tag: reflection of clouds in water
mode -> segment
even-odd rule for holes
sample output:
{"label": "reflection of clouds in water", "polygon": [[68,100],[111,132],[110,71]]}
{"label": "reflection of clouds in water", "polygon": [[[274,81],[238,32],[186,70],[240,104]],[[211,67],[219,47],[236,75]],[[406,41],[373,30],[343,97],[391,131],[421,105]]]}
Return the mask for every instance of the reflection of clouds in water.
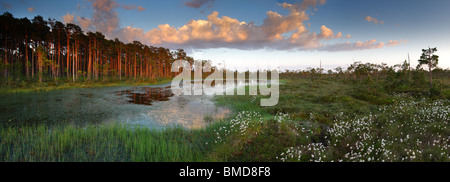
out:
{"label": "reflection of clouds in water", "polygon": [[[204,95],[198,96],[190,95],[192,96],[178,96],[168,95],[167,100],[148,98],[153,100],[151,105],[147,105],[139,104],[142,102],[135,102],[140,99],[134,99],[133,102],[120,102],[122,107],[126,107],[129,112],[122,112],[119,116],[119,121],[126,121],[126,123],[131,125],[131,127],[136,126],[142,126],[152,128],[161,128],[169,126],[182,126],[186,128],[200,128],[206,126],[205,116],[211,117],[213,119],[224,119],[230,111],[226,108],[218,107],[211,101],[212,97]],[[151,89],[145,88],[138,88],[115,92],[115,98],[121,99],[124,98],[128,98],[139,91],[143,91],[143,96],[147,96],[150,90],[153,93],[157,94],[162,91],[168,91],[165,89],[159,89],[162,87],[156,87]]]}
{"label": "reflection of clouds in water", "polygon": [[[205,117],[206,116],[210,117],[215,120],[220,119],[224,119],[231,112],[229,109],[222,107],[217,107],[211,100],[213,96],[203,95],[198,96],[194,95],[187,95],[183,96],[172,96],[168,101],[160,102],[155,102],[148,111],[144,120],[139,124],[148,125],[152,123],[157,124],[163,127],[166,126],[180,125],[186,128],[200,128],[206,126]],[[226,86],[220,83],[216,83],[214,87],[206,88],[211,91],[217,94],[217,93],[224,94],[226,89],[234,89],[234,87]],[[238,87],[241,87],[246,85],[245,81],[240,80],[233,83]],[[200,83],[197,88],[193,83],[193,93],[195,93],[195,89],[202,89]],[[252,80],[247,85],[255,85],[258,83]],[[145,123],[146,120],[149,123]]]}
{"label": "reflection of clouds in water", "polygon": [[[157,101],[166,99],[166,94],[159,95],[158,93],[171,85],[169,84],[163,84],[165,85],[138,87],[110,87],[57,90],[48,92],[8,95],[0,95],[0,123],[12,120],[16,123],[20,124],[25,123],[39,123],[54,124],[58,125],[62,123],[99,123],[112,121],[123,122],[133,125],[154,128],[160,128],[166,126],[181,125],[187,128],[196,128],[206,126],[205,115],[214,119],[225,118],[230,111],[225,108],[218,107],[211,101],[212,97],[204,95],[200,96],[169,97],[167,101]],[[145,94],[156,100],[149,105],[135,104],[137,102],[130,102],[130,95],[134,99],[135,94]]]}
{"label": "reflection of clouds in water", "polygon": [[148,110],[148,117],[152,118],[163,126],[174,125],[178,124],[183,126],[187,128],[197,128],[204,127],[206,124],[204,118],[206,115],[211,116],[215,119],[223,119],[230,112],[228,109],[220,108],[216,109],[216,107],[214,103],[204,96],[176,96],[165,102],[159,102],[156,109]]}

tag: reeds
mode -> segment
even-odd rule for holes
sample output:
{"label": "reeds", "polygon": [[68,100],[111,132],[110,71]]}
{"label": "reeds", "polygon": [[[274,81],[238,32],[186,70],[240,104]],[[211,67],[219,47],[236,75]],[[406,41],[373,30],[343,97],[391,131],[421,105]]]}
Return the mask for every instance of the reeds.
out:
{"label": "reeds", "polygon": [[205,147],[199,145],[207,133],[207,130],[187,130],[180,128],[172,128],[164,130],[154,130],[146,128],[135,127],[131,128],[123,124],[115,123],[110,124],[81,126],[67,125],[48,127],[44,125],[34,126],[6,127],[0,128],[0,161],[22,161],[26,162],[43,161],[136,161],[171,161],[175,162],[184,161],[200,161],[204,155]]}

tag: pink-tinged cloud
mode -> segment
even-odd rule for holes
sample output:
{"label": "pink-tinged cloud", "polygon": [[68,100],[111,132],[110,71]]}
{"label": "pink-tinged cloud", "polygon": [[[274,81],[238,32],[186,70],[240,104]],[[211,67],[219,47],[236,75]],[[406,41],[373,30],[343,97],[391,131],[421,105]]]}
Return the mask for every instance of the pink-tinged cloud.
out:
{"label": "pink-tinged cloud", "polygon": [[34,7],[31,7],[27,8],[27,11],[32,12],[36,11],[35,10],[35,8]]}
{"label": "pink-tinged cloud", "polygon": [[328,28],[324,25],[322,25],[321,28],[321,34],[320,32],[319,37],[322,39],[326,39],[328,40],[336,38],[340,38],[342,35],[342,33],[340,32],[335,36],[332,30]]}
{"label": "pink-tinged cloud", "polygon": [[128,43],[131,42],[135,41],[133,40],[138,40],[142,39],[144,32],[143,30],[138,28],[134,28],[130,26],[127,26],[127,27],[120,29],[118,33],[117,33],[119,40],[121,40]]}
{"label": "pink-tinged cloud", "polygon": [[135,4],[132,5],[121,5],[123,9],[124,8],[126,10],[134,10],[136,9],[138,11],[145,11],[146,9],[141,6],[137,6],[137,8]]}
{"label": "pink-tinged cloud", "polygon": [[288,14],[282,14],[272,11],[266,12],[266,17],[261,25],[250,22],[241,21],[232,17],[224,16],[219,16],[219,12],[215,11],[208,15],[206,19],[192,20],[180,27],[174,27],[168,24],[159,25],[158,27],[146,32],[142,29],[130,26],[122,28],[119,27],[119,17],[117,16],[116,7],[122,7],[113,0],[95,0],[93,3],[94,13],[92,18],[76,17],[68,13],[63,17],[65,23],[75,23],[81,26],[85,30],[102,32],[108,39],[118,38],[127,43],[136,40],[148,45],[161,46],[172,48],[197,49],[220,48],[251,49],[296,50],[342,51],[360,50],[369,49],[377,49],[387,46],[394,46],[398,45],[396,41],[391,41],[387,45],[383,42],[377,42],[376,40],[328,44],[332,40],[342,40],[342,38],[351,38],[349,33],[344,37],[342,32],[335,33],[332,28],[322,24],[319,32],[314,32],[309,29],[309,16],[306,12],[308,9],[305,4],[309,7],[316,7],[326,2],[319,0],[306,0],[299,4],[293,4],[283,3],[279,5],[288,10]]}
{"label": "pink-tinged cloud", "polygon": [[143,6],[138,6],[137,10],[138,8],[138,11],[145,11],[147,9],[142,7]]}
{"label": "pink-tinged cloud", "polygon": [[393,40],[389,40],[389,41],[386,45],[387,47],[391,47],[399,45],[405,43],[409,42],[407,41],[403,41]]}
{"label": "pink-tinged cloud", "polygon": [[84,17],[82,17],[78,16],[77,19],[77,24],[79,24],[82,29],[82,30],[87,31],[91,30],[92,28],[93,23],[92,23],[91,19]]}
{"label": "pink-tinged cloud", "polygon": [[365,17],[365,20],[369,22],[373,22],[375,24],[384,24],[384,21],[380,21],[375,18],[371,17],[372,16],[369,16]]}
{"label": "pink-tinged cloud", "polygon": [[107,38],[114,38],[112,36],[115,30],[119,29],[119,20],[118,13],[114,9],[120,6],[116,1],[112,0],[95,0],[92,5],[94,9],[94,14],[92,18],[92,22],[95,26],[96,30],[105,34]]}
{"label": "pink-tinged cloud", "polygon": [[358,41],[353,43],[351,42],[340,43],[336,44],[326,45],[320,48],[319,50],[332,52],[345,51],[365,50],[366,49],[379,49],[384,47],[386,43],[382,42],[377,42],[376,38],[372,40],[369,40],[365,42]]}
{"label": "pink-tinged cloud", "polygon": [[122,5],[123,8],[127,10],[132,10],[136,8],[136,5],[134,4],[132,5]]}
{"label": "pink-tinged cloud", "polygon": [[4,9],[10,9],[11,7],[11,5],[7,3],[3,2],[0,2]]}
{"label": "pink-tinged cloud", "polygon": [[102,32],[106,37],[111,39],[117,37],[116,33],[119,29],[119,22],[120,20],[117,13],[116,8],[122,6],[114,0],[89,0],[93,2],[92,6],[94,10],[94,14],[93,14],[92,18],[89,18],[77,16],[77,17],[73,14],[68,13],[62,17],[64,23],[70,23],[79,25],[83,31],[95,31]]}
{"label": "pink-tinged cloud", "polygon": [[189,7],[195,8],[199,8],[205,5],[207,5],[209,9],[210,8],[211,8],[214,3],[214,0],[192,0],[190,1],[184,3],[184,4]]}
{"label": "pink-tinged cloud", "polygon": [[63,23],[68,24],[68,23],[72,23],[72,24],[76,22],[74,21],[75,19],[74,15],[73,15],[69,13],[67,13],[67,14],[63,16]]}
{"label": "pink-tinged cloud", "polygon": [[63,16],[63,23],[67,24],[69,23],[79,25],[83,31],[92,31],[93,27],[93,23],[91,19],[84,17],[77,16],[77,18],[75,15],[68,13],[67,14]]}
{"label": "pink-tinged cloud", "polygon": [[305,10],[309,8],[310,7],[316,8],[317,5],[322,5],[326,4],[326,0],[303,0],[301,4],[299,4],[300,10]]}
{"label": "pink-tinged cloud", "polygon": [[318,33],[310,31],[305,24],[305,21],[309,20],[305,3],[312,7],[325,3],[325,1],[305,1],[301,4],[290,4],[286,3],[278,4],[289,11],[289,15],[283,15],[272,11],[268,11],[262,25],[257,25],[253,23],[249,23],[226,16],[219,17],[217,10],[210,14],[206,20],[192,20],[185,25],[179,28],[173,27],[167,24],[161,25],[145,34],[144,42],[154,45],[173,46],[179,46],[195,48],[213,48],[222,47],[244,49],[275,49],[282,50],[295,49],[304,50],[317,49],[323,46],[322,42],[343,37],[341,32],[335,34],[332,29],[324,25],[321,26],[321,31]]}
{"label": "pink-tinged cloud", "polygon": [[302,6],[296,4],[292,5],[287,3],[284,3],[279,5],[291,11],[288,15],[282,15],[276,12],[268,11],[262,25],[256,25],[225,16],[219,17],[217,10],[209,15],[207,20],[192,20],[182,27],[176,28],[169,25],[160,25],[159,27],[148,32],[145,37],[149,44],[187,46],[197,48],[210,48],[223,47],[245,49],[259,49],[263,48],[274,49],[314,48],[320,46],[320,41],[332,39],[342,35],[334,35],[333,31],[325,26],[322,26],[322,30],[319,34],[309,31],[303,23],[309,19],[305,11],[298,9]]}
{"label": "pink-tinged cloud", "polygon": [[353,51],[357,50],[374,49],[380,49],[386,47],[391,47],[399,45],[403,43],[407,43],[407,41],[390,40],[387,44],[381,41],[379,42],[375,39],[364,42],[359,42],[361,41],[353,42],[355,43],[348,42],[337,44],[326,45],[319,49],[319,50],[324,51],[334,52],[343,51]]}

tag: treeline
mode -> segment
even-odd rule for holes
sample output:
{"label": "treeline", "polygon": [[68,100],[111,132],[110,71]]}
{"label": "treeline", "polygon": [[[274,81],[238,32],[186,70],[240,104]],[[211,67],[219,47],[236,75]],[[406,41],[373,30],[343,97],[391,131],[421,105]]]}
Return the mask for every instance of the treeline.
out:
{"label": "treeline", "polygon": [[429,95],[438,96],[442,94],[445,97],[450,98],[450,70],[446,69],[436,68],[431,71],[432,79],[432,83],[430,87],[430,71],[423,69],[421,65],[414,68],[411,67],[410,62],[405,60],[402,64],[398,64],[393,66],[388,66],[386,63],[378,64],[355,62],[346,68],[340,67],[330,70],[325,70],[321,68],[308,68],[305,70],[286,70],[280,73],[280,78],[300,78],[323,79],[344,81],[349,83],[364,84],[369,91],[374,92],[380,91],[384,92],[409,93],[415,95]]}
{"label": "treeline", "polygon": [[51,19],[46,20],[41,16],[37,16],[30,20],[26,18],[16,18],[11,14],[7,12],[0,16],[0,68],[1,82],[6,83],[17,81],[37,81],[41,83],[47,81],[90,81],[114,79],[120,80],[125,79],[147,79],[152,80],[162,78],[169,78],[174,76],[170,69],[174,60],[183,59],[193,63],[193,58],[187,56],[183,49],[172,51],[163,47],[147,46],[138,41],[126,44],[117,39],[109,40],[100,32],[83,32],[80,27],[74,24],[67,24]]}

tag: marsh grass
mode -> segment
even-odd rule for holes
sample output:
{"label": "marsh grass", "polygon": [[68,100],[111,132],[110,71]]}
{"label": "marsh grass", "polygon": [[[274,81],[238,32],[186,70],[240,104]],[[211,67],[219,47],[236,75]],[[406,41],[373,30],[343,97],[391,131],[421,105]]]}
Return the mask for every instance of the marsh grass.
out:
{"label": "marsh grass", "polygon": [[[216,104],[229,107],[233,111],[229,118],[212,122],[204,128],[188,130],[180,127],[175,127],[157,130],[114,123],[80,125],[70,124],[49,127],[44,125],[22,126],[0,126],[0,161],[163,161],[167,162],[190,161],[246,161],[259,162],[263,161],[316,162],[328,161],[341,162],[367,161],[371,162],[404,161],[411,162],[432,161],[450,161],[450,103],[448,99],[440,99],[412,97],[408,94],[388,94],[380,91],[376,88],[346,83],[298,78],[286,80],[286,84],[280,85],[280,100],[278,105],[273,107],[260,107],[260,96],[214,96]],[[211,120],[208,115],[204,120]]]}
{"label": "marsh grass", "polygon": [[223,125],[220,130],[216,131],[218,147],[214,148],[211,155],[220,161],[277,161],[318,162],[329,161],[340,162],[363,161],[367,162],[408,161],[418,162],[423,161],[450,161],[450,102],[445,99],[438,99],[418,97],[413,97],[408,94],[389,94],[367,85],[353,84],[323,80],[312,81],[309,79],[300,78],[288,80],[288,84],[280,86],[280,103],[274,107],[259,108],[259,97],[227,96],[216,97],[217,103],[234,108],[239,114],[234,116],[229,123],[238,123],[244,130],[237,131],[233,129],[235,124]]}
{"label": "marsh grass", "polygon": [[214,142],[219,144],[211,151],[216,161],[280,161],[303,162],[423,162],[450,161],[450,104],[448,100],[415,99],[404,95],[395,97],[393,104],[379,106],[376,112],[350,116],[343,113],[338,114],[331,125],[322,125],[313,115],[307,120],[295,120],[287,114],[279,113],[270,119],[264,118],[262,114],[254,111],[242,111],[226,124],[214,131],[217,136]]}
{"label": "marsh grass", "polygon": [[[232,107],[236,112],[243,111],[258,111],[264,114],[274,115],[280,112],[288,113],[292,118],[300,120],[308,119],[311,114],[315,115],[316,119],[323,124],[328,124],[332,122],[336,114],[342,112],[346,114],[356,114],[365,113],[377,108],[374,103],[380,103],[369,99],[376,96],[359,97],[359,95],[373,95],[370,90],[364,89],[360,89],[360,86],[327,80],[313,80],[306,78],[293,78],[282,81],[286,83],[280,85],[280,94],[278,106],[270,107],[260,107],[260,99],[265,96],[216,96],[216,104]],[[376,100],[390,100],[391,96],[379,93]],[[244,88],[248,91],[249,87]],[[387,104],[388,102],[381,104]]]}
{"label": "marsh grass", "polygon": [[134,86],[155,85],[164,84],[170,82],[172,79],[159,79],[150,81],[148,80],[131,80],[126,80],[118,81],[120,80],[104,82],[100,81],[90,81],[68,82],[61,82],[57,83],[51,82],[45,82],[41,84],[33,82],[27,82],[23,81],[20,83],[9,85],[0,85],[0,94],[6,94],[25,93],[40,92],[44,92],[53,90],[57,90],[79,88],[105,87],[120,86]]}
{"label": "marsh grass", "polygon": [[43,125],[37,126],[5,127],[0,129],[0,161],[23,161],[27,162],[38,161],[131,161],[139,162],[148,161],[171,161],[175,162],[190,161],[203,161],[206,152],[210,150],[209,146],[203,144],[210,140],[209,136],[213,134],[207,130],[202,129],[194,130],[187,130],[182,128],[176,127],[163,130],[154,130],[146,128],[136,127],[130,128],[123,124],[113,123],[100,125],[76,126],[72,125],[56,126],[49,128]]}

